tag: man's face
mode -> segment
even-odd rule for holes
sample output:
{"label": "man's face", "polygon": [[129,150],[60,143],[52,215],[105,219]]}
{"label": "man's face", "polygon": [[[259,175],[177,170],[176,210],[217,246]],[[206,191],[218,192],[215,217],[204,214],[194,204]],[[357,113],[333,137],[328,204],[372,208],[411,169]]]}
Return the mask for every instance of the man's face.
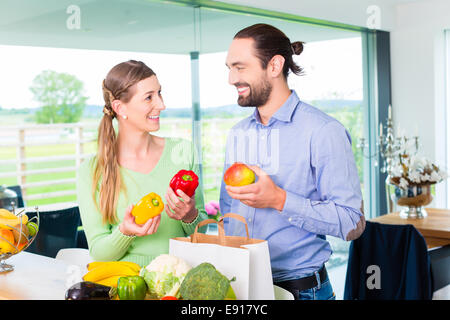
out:
{"label": "man's face", "polygon": [[268,100],[272,90],[272,86],[267,75],[266,70],[262,68],[260,60],[255,54],[255,50],[253,46],[254,40],[252,39],[247,38],[243,39],[234,39],[230,46],[226,60],[226,64],[229,69],[229,83],[237,88],[238,94],[238,104],[241,106],[251,106],[255,107],[265,105]]}

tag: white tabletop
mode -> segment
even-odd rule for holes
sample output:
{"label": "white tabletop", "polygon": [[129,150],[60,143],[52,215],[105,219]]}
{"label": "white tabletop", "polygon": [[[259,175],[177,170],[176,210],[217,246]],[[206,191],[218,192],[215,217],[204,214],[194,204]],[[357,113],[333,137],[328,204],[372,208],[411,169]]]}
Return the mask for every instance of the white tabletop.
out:
{"label": "white tabletop", "polygon": [[14,270],[6,273],[0,273],[0,299],[29,300],[60,300],[65,298],[65,294],[73,271],[72,266],[62,261],[48,257],[23,251],[6,260],[5,262],[14,266]]}
{"label": "white tabletop", "polygon": [[[81,276],[87,271],[76,265],[70,264],[61,260],[43,256],[23,251],[5,261],[14,266],[14,270],[6,273],[0,273],[0,300],[64,300],[67,289],[74,283],[81,281]],[[289,292],[281,288],[274,285],[274,291],[275,299],[280,300],[293,300],[293,295]]]}
{"label": "white tabletop", "polygon": [[[74,202],[64,202],[60,203],[42,205],[38,206],[39,211],[45,212],[46,211],[54,211],[61,210],[74,207],[78,207],[78,203]],[[17,208],[15,212],[19,212],[25,209],[25,212],[35,212],[35,206],[28,206],[30,207],[21,208]]]}

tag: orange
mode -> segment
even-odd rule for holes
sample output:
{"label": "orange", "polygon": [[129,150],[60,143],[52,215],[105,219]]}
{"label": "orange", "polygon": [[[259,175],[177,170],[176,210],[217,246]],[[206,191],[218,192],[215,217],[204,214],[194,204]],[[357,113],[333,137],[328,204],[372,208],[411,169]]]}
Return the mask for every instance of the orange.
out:
{"label": "orange", "polygon": [[13,232],[7,229],[0,229],[0,253],[12,253],[16,252],[16,248],[14,246],[14,237]]}

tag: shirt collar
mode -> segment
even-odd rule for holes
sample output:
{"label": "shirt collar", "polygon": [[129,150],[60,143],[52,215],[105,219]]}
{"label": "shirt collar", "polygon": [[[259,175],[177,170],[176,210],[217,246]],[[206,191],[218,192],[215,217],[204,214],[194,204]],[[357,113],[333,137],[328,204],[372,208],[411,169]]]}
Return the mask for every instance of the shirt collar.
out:
{"label": "shirt collar", "polygon": [[[274,119],[285,122],[291,122],[292,116],[300,100],[297,95],[295,91],[296,90],[291,90],[291,94],[290,95],[283,105],[273,114],[268,124],[271,124],[274,120]],[[251,117],[253,121],[254,120],[255,120],[259,123],[261,123],[259,113],[257,108],[256,107]]]}

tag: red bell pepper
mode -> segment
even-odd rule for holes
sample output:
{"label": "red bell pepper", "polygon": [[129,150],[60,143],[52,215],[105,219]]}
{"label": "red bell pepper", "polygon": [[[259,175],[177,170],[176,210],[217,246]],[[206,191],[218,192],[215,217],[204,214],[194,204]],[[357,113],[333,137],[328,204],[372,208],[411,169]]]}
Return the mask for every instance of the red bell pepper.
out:
{"label": "red bell pepper", "polygon": [[160,299],[161,300],[179,300],[174,296],[165,296]]}
{"label": "red bell pepper", "polygon": [[169,185],[174,192],[180,197],[176,190],[181,189],[187,196],[192,197],[195,193],[195,191],[199,184],[198,176],[193,171],[189,170],[180,170],[171,180]]}

